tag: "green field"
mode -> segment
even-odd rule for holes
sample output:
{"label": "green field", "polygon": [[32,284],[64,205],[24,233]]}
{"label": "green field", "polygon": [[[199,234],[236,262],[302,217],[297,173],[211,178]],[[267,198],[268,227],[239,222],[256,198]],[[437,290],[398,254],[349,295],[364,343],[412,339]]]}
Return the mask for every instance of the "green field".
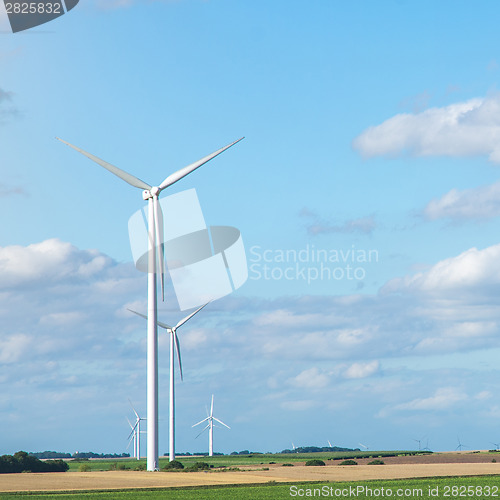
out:
{"label": "green field", "polygon": [[[405,455],[426,454],[426,452],[408,451],[370,451],[368,452],[333,452],[278,454],[229,455],[209,457],[178,457],[177,459],[186,467],[196,462],[205,462],[216,467],[230,467],[267,465],[269,462],[284,463],[302,462],[313,458],[317,458],[325,461],[331,459],[370,458],[380,458],[397,455]],[[109,459],[82,461],[75,461],[69,460],[70,471],[78,471],[81,464],[86,464],[90,465],[91,469],[96,471],[103,470],[109,470],[110,466],[125,467],[132,470],[139,466],[146,467],[146,458],[139,460],[132,459]],[[169,463],[168,458],[160,458],[160,469]]]}
{"label": "green field", "polygon": [[[57,493],[4,493],[0,495],[1,500],[13,497],[27,496],[31,500],[45,499],[70,500],[122,500],[162,499],[181,500],[191,499],[212,500],[252,500],[269,499],[276,500],[294,498],[313,498],[315,490],[323,492],[322,496],[316,493],[315,498],[411,498],[427,499],[446,498],[454,499],[464,497],[478,499],[498,498],[500,494],[500,476],[441,478],[382,481],[367,481],[361,482],[273,484],[235,487],[174,488],[151,490],[127,490],[99,492]],[[430,491],[437,494],[430,495]]]}

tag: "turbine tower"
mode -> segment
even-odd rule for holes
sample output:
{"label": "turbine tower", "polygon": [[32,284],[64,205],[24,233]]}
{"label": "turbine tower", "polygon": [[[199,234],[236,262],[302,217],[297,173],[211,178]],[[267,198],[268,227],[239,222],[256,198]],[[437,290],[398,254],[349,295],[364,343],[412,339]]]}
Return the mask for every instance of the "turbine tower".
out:
{"label": "turbine tower", "polygon": [[213,456],[213,435],[214,421],[220,423],[229,429],[231,428],[220,420],[213,416],[214,396],[212,394],[211,406],[210,415],[207,409],[207,417],[201,421],[193,425],[192,427],[202,424],[204,422],[208,422],[207,426],[197,435],[195,439],[201,435],[206,429],[209,429],[209,457]]}
{"label": "turbine tower", "polygon": [[[158,326],[166,330],[170,335],[170,402],[169,425],[169,461],[175,460],[175,395],[174,372],[174,344],[177,355],[179,365],[181,380],[183,380],[183,376],[179,340],[176,332],[178,328],[184,324],[208,304],[205,304],[189,315],[181,320],[173,327],[159,321],[156,322]],[[132,310],[128,309],[130,311],[146,319],[147,319],[147,316]]]}
{"label": "turbine tower", "polygon": [[147,332],[147,471],[153,471],[159,470],[158,416],[158,351],[157,324],[157,283],[156,276],[159,269],[161,276],[162,298],[164,283],[163,228],[160,223],[161,209],[158,199],[159,194],[164,190],[243,139],[243,137],[199,160],[171,174],[158,186],[152,186],[138,178],[107,162],[57,137],[57,139],[79,152],[134,187],[142,189],[143,199],[148,202],[148,299]]}

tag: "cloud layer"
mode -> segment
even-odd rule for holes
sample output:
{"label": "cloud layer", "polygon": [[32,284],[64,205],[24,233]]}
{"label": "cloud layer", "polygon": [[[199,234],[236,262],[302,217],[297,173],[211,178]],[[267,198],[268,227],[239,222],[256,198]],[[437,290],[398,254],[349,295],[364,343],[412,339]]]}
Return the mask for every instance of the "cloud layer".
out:
{"label": "cloud layer", "polygon": [[[387,424],[393,426],[402,418],[410,420],[423,412],[442,411],[444,416],[435,415],[437,426],[449,426],[449,412],[474,399],[475,424],[493,425],[494,417],[485,394],[495,393],[494,382],[486,383],[484,377],[470,369],[465,384],[463,370],[423,369],[416,372],[386,366],[389,360],[450,355],[500,347],[498,336],[500,317],[497,301],[500,278],[500,245],[480,250],[474,248],[433,265],[427,271],[389,281],[377,295],[281,297],[272,301],[241,296],[227,297],[210,305],[192,323],[179,330],[185,380],[178,388],[179,449],[194,450],[197,446],[190,426],[202,417],[204,406],[214,392],[219,416],[232,427],[231,435],[221,435],[219,444],[226,452],[250,447],[277,450],[288,447],[290,429],[305,416],[322,415],[308,439],[311,445],[333,419],[346,429],[343,444],[355,446],[363,437],[359,430],[366,418],[390,419]],[[124,451],[129,396],[143,412],[145,407],[145,322],[125,311],[127,307],[145,312],[145,277],[129,264],[119,264],[96,250],[81,250],[68,243],[54,239],[30,245],[0,248],[0,360],[4,368],[0,374],[0,417],[13,431],[4,445],[7,451],[16,451],[26,438],[27,448],[67,450],[69,441],[75,449],[92,449],[96,451]],[[162,394],[161,416],[167,414],[168,338],[160,333],[160,383]],[[160,320],[173,323],[182,313],[160,304]],[[284,411],[291,425],[281,426]],[[357,415],[349,422],[341,423],[345,415]],[[169,293],[165,304],[175,304],[173,295]]]}

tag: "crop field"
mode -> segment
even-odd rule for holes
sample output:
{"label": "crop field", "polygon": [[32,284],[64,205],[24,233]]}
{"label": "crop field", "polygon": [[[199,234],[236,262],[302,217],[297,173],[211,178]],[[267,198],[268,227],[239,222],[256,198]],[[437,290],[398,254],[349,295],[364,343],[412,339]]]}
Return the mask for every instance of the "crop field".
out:
{"label": "crop field", "polygon": [[[0,474],[0,500],[15,494],[30,494],[30,498],[80,498],[128,498],[155,498],[168,493],[169,498],[216,498],[282,498],[290,498],[290,493],[296,490],[298,498],[303,488],[295,489],[299,483],[309,482],[337,489],[346,482],[357,485],[392,482],[395,486],[421,480],[420,484],[448,480],[442,485],[467,484],[466,494],[458,495],[437,491],[439,496],[454,498],[461,496],[476,497],[487,496],[486,491],[492,499],[500,497],[500,474],[500,453],[476,452],[419,454],[419,453],[370,452],[356,455],[355,465],[343,465],[346,454],[323,453],[279,455],[250,455],[180,458],[186,468],[198,461],[206,462],[211,468],[194,472],[174,471],[153,473],[135,469],[138,460],[129,459],[70,462],[71,470],[64,473]],[[325,466],[306,466],[305,461],[313,457],[325,461]],[[492,487],[484,490],[468,488],[476,484]],[[371,464],[374,459],[384,464],[377,465]],[[161,465],[169,463],[166,457]]]}
{"label": "crop field", "polygon": [[456,498],[465,497],[479,499],[499,498],[500,476],[478,477],[435,478],[353,482],[317,482],[286,484],[270,483],[263,485],[257,485],[217,487],[177,488],[146,490],[87,491],[83,492],[7,493],[2,494],[0,498],[5,499],[24,497],[34,500],[50,499],[59,500],[87,500],[91,499],[102,500],[153,500],[166,498],[173,500],[201,499],[206,500],[226,500],[269,499],[276,500],[294,498],[321,497],[340,498],[356,497],[361,499],[370,498],[416,498],[426,500],[438,498]]}
{"label": "crop field", "polygon": [[[296,463],[315,458],[325,460],[335,460],[356,458],[357,459],[382,458],[396,456],[427,455],[427,453],[412,451],[400,452],[402,451],[376,451],[372,452],[340,452],[277,454],[222,455],[218,455],[211,457],[206,456],[188,457],[181,456],[176,458],[186,467],[196,462],[205,462],[216,467],[233,467],[270,464],[268,462],[275,462],[279,463],[286,462]],[[128,459],[106,459],[74,461],[73,460],[67,461],[70,467],[69,471],[79,471],[81,464],[88,464],[91,468],[91,470],[100,471],[110,470],[110,468],[118,467],[134,470],[139,466],[146,467],[146,459],[137,460],[132,458]],[[160,469],[165,466],[170,462],[166,456],[160,459]]]}

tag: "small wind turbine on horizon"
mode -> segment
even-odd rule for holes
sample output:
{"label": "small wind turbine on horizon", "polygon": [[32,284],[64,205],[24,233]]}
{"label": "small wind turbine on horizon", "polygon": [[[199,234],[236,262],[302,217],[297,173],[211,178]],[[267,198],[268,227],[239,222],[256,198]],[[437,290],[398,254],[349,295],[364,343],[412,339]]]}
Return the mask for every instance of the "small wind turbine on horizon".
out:
{"label": "small wind turbine on horizon", "polygon": [[426,436],[425,436],[420,439],[414,439],[412,440],[418,443],[418,451],[422,451],[422,449],[421,444],[423,440]]}
{"label": "small wind turbine on horizon", "polygon": [[368,450],[368,446],[365,445],[361,443],[358,443],[360,446],[366,450]]}
{"label": "small wind turbine on horizon", "polygon": [[499,451],[500,445],[500,443],[496,443],[492,442],[490,443],[493,444],[495,446],[495,450],[498,451]]}
{"label": "small wind turbine on horizon", "polygon": [[[174,355],[174,344],[178,359],[181,381],[183,380],[183,375],[179,341],[177,333],[177,329],[180,327],[205,307],[209,303],[206,303],[190,314],[181,320],[173,327],[157,320],[157,325],[167,331],[170,335],[170,401],[169,424],[169,461],[175,460],[175,384]],[[130,309],[127,309],[131,312],[146,319],[147,319],[147,316]]]}
{"label": "small wind turbine on horizon", "polygon": [[330,440],[327,440],[329,447],[332,448],[332,444],[331,444]]}
{"label": "small wind turbine on horizon", "polygon": [[143,200],[148,201],[148,275],[147,279],[148,297],[147,338],[147,471],[159,470],[158,414],[158,348],[157,325],[157,273],[161,273],[161,280],[162,298],[164,293],[164,273],[165,267],[163,249],[163,229],[161,209],[158,198],[161,191],[177,182],[243,139],[243,137],[166,177],[162,183],[157,186],[152,186],[131,174],[57,137],[57,139],[98,164],[132,186],[143,190],[142,194]]}
{"label": "small wind turbine on horizon", "polygon": [[192,427],[202,424],[204,422],[208,422],[206,427],[197,435],[195,439],[198,438],[207,428],[209,431],[209,457],[213,456],[213,429],[215,425],[214,422],[215,421],[221,424],[229,429],[231,428],[220,420],[213,416],[214,399],[214,395],[212,395],[210,415],[207,408],[207,417],[199,422],[193,425]]}
{"label": "small wind turbine on horizon", "polygon": [[463,445],[461,442],[459,437],[457,436],[458,445],[455,449],[455,451],[460,450],[458,451],[462,451],[463,448],[467,448],[467,446]]}

